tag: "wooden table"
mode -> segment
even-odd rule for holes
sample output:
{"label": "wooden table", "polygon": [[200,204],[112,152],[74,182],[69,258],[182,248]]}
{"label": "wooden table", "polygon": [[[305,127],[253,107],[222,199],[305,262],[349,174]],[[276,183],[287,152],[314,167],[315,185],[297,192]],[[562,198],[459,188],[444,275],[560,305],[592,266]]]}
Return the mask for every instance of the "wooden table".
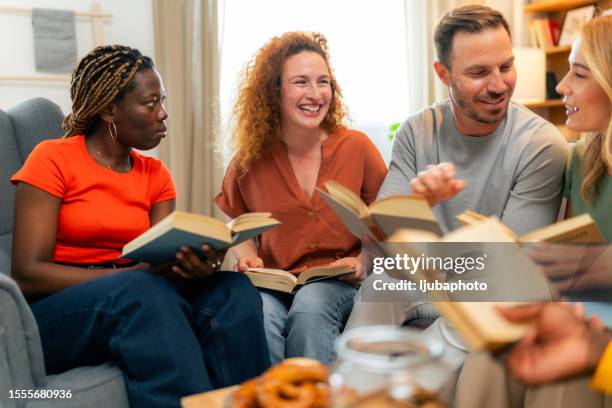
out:
{"label": "wooden table", "polygon": [[224,408],[226,399],[230,396],[230,394],[236,390],[239,386],[236,385],[198,394],[182,398],[181,403],[182,408]]}

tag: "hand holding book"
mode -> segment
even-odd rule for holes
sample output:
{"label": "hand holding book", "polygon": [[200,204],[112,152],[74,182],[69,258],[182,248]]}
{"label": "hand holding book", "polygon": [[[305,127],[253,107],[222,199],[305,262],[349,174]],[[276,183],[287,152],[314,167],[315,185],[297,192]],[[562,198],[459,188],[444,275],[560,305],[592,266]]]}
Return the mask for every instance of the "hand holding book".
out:
{"label": "hand holding book", "polygon": [[146,270],[162,275],[172,281],[177,281],[187,279],[205,279],[218,271],[222,264],[226,252],[225,250],[217,251],[213,250],[210,246],[205,244],[201,249],[202,256],[187,246],[181,246],[175,255],[175,259],[171,261],[153,265],[142,263],[139,265],[145,265]]}
{"label": "hand holding book", "polygon": [[527,384],[534,385],[550,382],[594,371],[611,338],[610,333],[604,331],[602,322],[598,318],[591,317],[585,324],[584,317],[584,308],[578,307],[569,303],[552,302],[528,305],[512,308],[504,308],[498,307],[498,311],[510,322],[517,323],[528,321],[534,322],[533,329],[524,336],[512,349],[507,359],[507,365],[513,374]]}
{"label": "hand holding book", "polygon": [[241,257],[238,261],[234,266],[234,271],[239,272],[244,272],[250,268],[263,268],[264,266],[263,260],[255,254],[250,256],[249,255]]}
{"label": "hand holding book", "polygon": [[201,255],[202,259],[206,256],[201,250],[202,245],[206,244],[216,250],[223,250],[255,237],[281,223],[271,217],[271,213],[245,213],[226,224],[219,220],[202,215],[175,211],[139,236],[126,244],[123,249],[122,258],[130,259],[155,264],[173,261],[181,246],[188,246]]}
{"label": "hand holding book", "polygon": [[610,274],[610,265],[612,265],[612,245],[590,244],[560,244],[538,243],[527,248],[526,252],[530,258],[541,266],[544,273],[553,283],[555,287],[560,293],[567,294],[574,293],[582,290],[612,288],[612,274]]}
{"label": "hand holding book", "polygon": [[354,272],[345,275],[341,275],[338,279],[347,283],[352,284],[358,284],[364,279],[366,274],[362,265],[361,258],[360,254],[356,257],[347,257],[339,259],[333,262],[329,265],[330,267],[343,266],[347,267],[353,270]]}

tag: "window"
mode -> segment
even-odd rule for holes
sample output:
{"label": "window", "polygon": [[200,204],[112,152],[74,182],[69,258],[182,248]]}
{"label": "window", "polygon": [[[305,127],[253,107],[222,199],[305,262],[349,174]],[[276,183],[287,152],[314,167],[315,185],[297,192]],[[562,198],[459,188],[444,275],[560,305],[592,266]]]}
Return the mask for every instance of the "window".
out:
{"label": "window", "polygon": [[[288,31],[315,31],[323,33],[327,37],[332,66],[339,84],[343,89],[344,99],[349,112],[348,125],[367,134],[379,149],[387,162],[390,158],[392,143],[388,138],[391,123],[402,121],[408,114],[408,85],[406,61],[406,36],[403,0],[388,0],[377,2],[370,0],[311,0],[307,2],[280,0],[226,0],[221,8],[221,111],[223,128],[227,130],[227,124],[235,96],[240,73],[245,65],[260,47],[273,37]],[[225,158],[226,164],[230,157],[228,153]]]}

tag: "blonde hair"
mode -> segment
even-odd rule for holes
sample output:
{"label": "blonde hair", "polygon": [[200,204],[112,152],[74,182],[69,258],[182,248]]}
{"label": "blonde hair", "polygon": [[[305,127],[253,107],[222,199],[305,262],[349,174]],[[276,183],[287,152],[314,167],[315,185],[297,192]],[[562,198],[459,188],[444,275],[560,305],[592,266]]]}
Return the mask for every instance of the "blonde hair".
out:
{"label": "blonde hair", "polygon": [[323,59],[330,70],[332,95],[329,109],[320,126],[328,133],[332,133],[341,126],[345,115],[345,110],[341,98],[341,93],[330,66],[326,39],[321,33],[289,32],[273,38],[259,50],[247,67],[239,87],[237,100],[233,110],[233,125],[232,145],[234,152],[234,164],[243,175],[248,171],[251,163],[260,157],[264,150],[276,144],[280,139],[281,114],[280,109],[281,76],[285,61],[290,57],[306,51],[318,53]]}
{"label": "blonde hair", "polygon": [[[587,64],[595,80],[604,90],[612,105],[612,42],[609,35],[612,30],[612,16],[606,15],[596,18],[584,25],[581,32],[582,48]],[[597,186],[600,179],[612,166],[612,120],[610,120],[604,134],[594,133],[586,136],[584,154],[582,162],[582,175],[581,194],[587,203],[592,204],[594,198],[597,193]]]}

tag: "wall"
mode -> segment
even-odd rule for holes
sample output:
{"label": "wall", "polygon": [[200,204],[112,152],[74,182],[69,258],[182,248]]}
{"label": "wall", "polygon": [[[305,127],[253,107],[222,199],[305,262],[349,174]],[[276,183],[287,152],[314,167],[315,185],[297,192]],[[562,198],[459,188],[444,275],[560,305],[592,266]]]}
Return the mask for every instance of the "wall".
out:
{"label": "wall", "polygon": [[514,46],[527,46],[528,42],[527,32],[527,28],[524,23],[525,21],[523,9],[526,0],[486,0],[485,4],[501,12],[508,22],[511,28]]}
{"label": "wall", "polygon": [[[117,43],[138,48],[145,54],[154,57],[154,38],[152,12],[152,0],[98,0],[103,12],[114,14],[112,20],[107,20],[104,25],[106,43]],[[0,11],[0,75],[36,75],[34,68],[33,37],[30,14]],[[59,104],[64,112],[70,111],[69,83],[33,82],[12,82],[0,81],[0,108],[8,108],[35,96],[42,96],[50,99]],[[37,7],[42,8],[65,9],[77,11],[88,11],[93,0],[0,0],[0,6]],[[85,17],[76,17],[78,59],[93,48],[92,32],[90,20]]]}

